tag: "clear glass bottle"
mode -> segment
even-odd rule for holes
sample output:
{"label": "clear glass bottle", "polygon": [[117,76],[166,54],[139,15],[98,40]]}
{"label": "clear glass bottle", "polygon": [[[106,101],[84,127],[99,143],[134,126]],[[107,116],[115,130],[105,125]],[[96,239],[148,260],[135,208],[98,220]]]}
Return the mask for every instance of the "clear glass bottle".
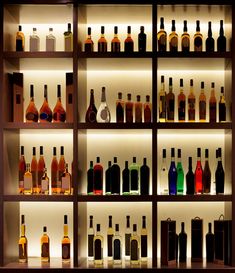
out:
{"label": "clear glass bottle", "polygon": [[138,265],[140,261],[140,241],[139,237],[137,233],[137,225],[135,224],[133,224],[133,231],[132,235],[130,239],[130,261],[131,265]]}
{"label": "clear glass bottle", "polygon": [[166,95],[165,88],[164,77],[162,74],[161,79],[161,88],[159,94],[159,122],[166,122]]}
{"label": "clear glass bottle", "polygon": [[175,20],[172,20],[172,26],[171,31],[172,31],[169,36],[169,48],[170,52],[177,52],[178,50],[178,34],[176,33]]}
{"label": "clear glass bottle", "polygon": [[190,36],[188,32],[187,24],[187,20],[184,20],[183,35],[182,33],[181,40],[181,48],[182,52],[189,52],[190,50]]}
{"label": "clear glass bottle", "polygon": [[29,122],[38,122],[38,115],[39,117],[38,111],[34,102],[34,86],[32,85],[30,85],[30,101],[28,106],[26,110],[26,120],[27,124]]}
{"label": "clear glass bottle", "polygon": [[21,153],[18,166],[18,171],[19,187],[19,192],[21,195],[24,191],[24,175],[26,171],[26,164],[24,154],[24,146],[21,146]]}
{"label": "clear glass bottle", "polygon": [[160,193],[163,195],[167,195],[169,194],[168,185],[168,170],[166,162],[166,149],[163,149],[162,152],[162,161],[160,171]]}
{"label": "clear glass bottle", "polygon": [[201,122],[205,122],[206,120],[206,97],[204,91],[204,82],[201,82],[201,92],[199,98],[199,121]]}
{"label": "clear glass bottle", "polygon": [[142,121],[142,111],[143,105],[141,101],[140,102],[141,98],[140,95],[137,95],[137,102],[135,102],[135,122],[137,123],[141,123]]}
{"label": "clear glass bottle", "polygon": [[130,260],[130,242],[131,236],[130,221],[130,217],[128,214],[126,217],[126,222],[125,237],[125,258],[126,260]]}
{"label": "clear glass bottle", "polygon": [[57,102],[53,110],[53,122],[56,123],[65,122],[66,120],[66,112],[62,104],[61,99],[61,85],[57,85]]}
{"label": "clear glass bottle", "polygon": [[175,96],[173,92],[173,81],[171,76],[169,79],[169,93],[167,93],[166,98],[166,103],[167,107],[166,105],[167,111],[167,121],[170,122],[174,122],[175,110]]}
{"label": "clear glass bottle", "polygon": [[221,87],[221,93],[219,103],[219,122],[226,122],[226,104],[224,91],[224,87]]}
{"label": "clear glass bottle", "polygon": [[40,122],[44,123],[47,122],[51,122],[52,120],[52,111],[50,107],[48,102],[48,98],[47,85],[44,85],[44,101],[40,109]]}
{"label": "clear glass bottle", "polygon": [[113,256],[113,263],[116,264],[121,264],[122,262],[122,239],[119,233],[119,224],[115,224],[115,232],[113,238],[113,250],[112,248]]}
{"label": "clear glass bottle", "polygon": [[52,52],[56,50],[56,39],[54,35],[53,34],[53,28],[49,28],[49,33],[46,37],[46,51]]}
{"label": "clear glass bottle", "polygon": [[22,27],[20,24],[18,27],[18,30],[16,34],[16,51],[24,51],[25,49],[25,37],[23,32],[22,31]]}
{"label": "clear glass bottle", "polygon": [[130,194],[134,195],[138,195],[139,193],[139,174],[140,170],[139,166],[136,162],[136,157],[133,157],[133,161],[129,168],[130,172]]}
{"label": "clear glass bottle", "polygon": [[164,19],[162,16],[160,19],[160,29],[157,34],[158,47],[158,51],[163,52],[167,51],[166,50],[167,34],[165,30],[164,29]]}
{"label": "clear glass bottle", "polygon": [[190,79],[190,92],[188,96],[188,121],[191,122],[195,122],[195,107],[196,101],[194,92],[193,83],[193,79]]}
{"label": "clear glass bottle", "polygon": [[88,32],[87,36],[88,35],[86,40],[85,41],[85,52],[93,52],[94,50],[94,45],[93,41],[91,37],[91,27],[88,27]]}
{"label": "clear glass bottle", "polygon": [[97,224],[96,229],[96,235],[94,237],[94,264],[97,265],[102,265],[103,263],[103,236],[101,235],[100,224]]}
{"label": "clear glass bottle", "polygon": [[73,34],[71,30],[71,23],[68,23],[68,27],[67,31],[64,32],[64,50],[67,51],[73,51]]}
{"label": "clear glass bottle", "polygon": [[118,34],[118,28],[116,25],[114,28],[114,37],[111,42],[111,52],[117,53],[115,52],[120,52],[121,46],[120,39],[119,41]]}
{"label": "clear glass bottle", "polygon": [[209,102],[209,122],[213,122],[213,123],[217,121],[217,101],[215,95],[215,84],[213,81],[211,84],[211,92]]}
{"label": "clear glass bottle", "polygon": [[111,120],[111,114],[108,106],[106,100],[105,87],[102,87],[101,103],[98,109],[97,116],[97,122],[104,123],[109,123]]}
{"label": "clear glass bottle", "polygon": [[70,263],[70,245],[71,245],[69,236],[68,235],[68,216],[66,215],[64,215],[64,235],[62,239],[62,262],[65,263]]}
{"label": "clear glass bottle", "polygon": [[21,234],[18,242],[19,248],[19,263],[27,263],[28,261],[28,242],[25,233],[26,229],[25,224],[25,215],[21,215]]}
{"label": "clear glass bottle", "polygon": [[103,53],[107,52],[107,40],[105,38],[105,34],[104,36],[105,31],[105,27],[103,26],[101,26],[101,35],[99,40],[98,41],[98,52]]}
{"label": "clear glass bottle", "polygon": [[47,234],[47,228],[45,225],[43,228],[43,236],[41,238],[41,262],[50,262],[50,240],[48,235]]}
{"label": "clear glass bottle", "polygon": [[148,234],[146,224],[146,216],[142,216],[142,226],[140,239],[141,243],[141,262],[147,262],[148,254]]}
{"label": "clear glass bottle", "polygon": [[41,194],[45,194],[48,195],[49,193],[49,177],[47,175],[47,168],[44,168],[44,173],[42,177],[41,178],[41,188],[40,192]]}
{"label": "clear glass bottle", "polygon": [[200,32],[200,22],[198,19],[196,22],[196,32],[194,36],[194,51],[197,52],[202,52],[203,50],[203,40],[202,42],[203,37],[201,33]]}
{"label": "clear glass bottle", "polygon": [[37,34],[37,29],[35,28],[33,28],[33,33],[34,34],[30,35],[30,42],[29,44],[30,52],[35,52],[40,51],[40,39],[38,35]]}
{"label": "clear glass bottle", "polygon": [[88,237],[88,260],[94,260],[94,249],[93,249],[94,235],[93,220],[93,216],[91,215],[89,216],[89,220]]}
{"label": "clear glass bottle", "polygon": [[62,181],[61,193],[67,195],[71,195],[72,182],[72,178],[71,175],[68,170],[68,163],[66,163],[65,166],[65,171],[63,175],[62,176],[61,182]]}
{"label": "clear glass bottle", "polygon": [[178,195],[182,195],[184,192],[184,172],[181,160],[181,149],[178,149],[178,154],[177,169],[176,167],[177,171],[177,193]]}
{"label": "clear glass bottle", "polygon": [[33,189],[32,174],[30,169],[30,165],[28,162],[26,165],[26,171],[24,175],[24,194],[29,195],[33,193]]}

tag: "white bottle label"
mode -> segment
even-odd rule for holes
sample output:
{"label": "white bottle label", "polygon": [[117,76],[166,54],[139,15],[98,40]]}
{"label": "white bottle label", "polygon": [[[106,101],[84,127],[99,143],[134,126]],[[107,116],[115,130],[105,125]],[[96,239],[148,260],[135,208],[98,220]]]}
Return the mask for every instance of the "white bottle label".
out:
{"label": "white bottle label", "polygon": [[70,180],[69,177],[62,177],[62,189],[65,190],[69,190],[70,186],[69,188],[70,184]]}
{"label": "white bottle label", "polygon": [[27,190],[31,190],[32,188],[32,177],[24,177],[24,189]]}
{"label": "white bottle label", "polygon": [[44,192],[49,190],[48,187],[48,180],[42,180],[41,183],[41,191]]}

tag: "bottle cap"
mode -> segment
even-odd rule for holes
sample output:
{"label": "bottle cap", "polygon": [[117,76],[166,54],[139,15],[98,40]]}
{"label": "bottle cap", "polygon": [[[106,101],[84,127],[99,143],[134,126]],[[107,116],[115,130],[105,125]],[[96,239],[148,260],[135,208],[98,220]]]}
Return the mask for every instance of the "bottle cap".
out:
{"label": "bottle cap", "polygon": [[147,157],[143,158],[143,165],[146,165],[147,163],[147,158],[145,158]]}
{"label": "bottle cap", "polygon": [[93,161],[90,161],[90,167],[93,167]]}
{"label": "bottle cap", "polygon": [[171,148],[171,157],[175,157],[175,148]]}
{"label": "bottle cap", "polygon": [[100,163],[100,157],[97,157],[96,159],[97,163]]}
{"label": "bottle cap", "polygon": [[105,32],[105,27],[103,26],[101,26],[101,34],[104,34]]}
{"label": "bottle cap", "polygon": [[140,29],[140,31],[144,32],[144,26],[141,26]]}
{"label": "bottle cap", "polygon": [[183,79],[180,79],[180,87],[183,87]]}
{"label": "bottle cap", "polygon": [[18,27],[18,31],[22,31],[22,26],[20,24]]}
{"label": "bottle cap", "polygon": [[118,27],[116,25],[114,28],[114,34],[118,34]]}
{"label": "bottle cap", "polygon": [[24,146],[21,146],[21,155],[24,155]]}
{"label": "bottle cap", "polygon": [[181,158],[181,149],[178,149],[177,153],[178,151],[178,158]]}
{"label": "bottle cap", "polygon": [[31,83],[30,88],[30,97],[33,98],[34,96],[34,87]]}
{"label": "bottle cap", "polygon": [[127,33],[130,34],[131,34],[131,26],[128,26],[127,29]]}
{"label": "bottle cap", "polygon": [[215,88],[215,83],[213,81],[211,84],[211,88]]}
{"label": "bottle cap", "polygon": [[91,35],[91,27],[88,27],[88,35]]}
{"label": "bottle cap", "polygon": [[100,224],[97,224],[96,227],[98,233],[100,230]]}
{"label": "bottle cap", "polygon": [[60,98],[61,96],[61,85],[57,85],[57,97]]}
{"label": "bottle cap", "polygon": [[43,155],[43,146],[40,146],[40,155]]}
{"label": "bottle cap", "polygon": [[166,149],[163,149],[162,152],[162,157],[165,158],[166,158]]}
{"label": "bottle cap", "polygon": [[204,82],[202,80],[201,85],[201,89],[204,89]]}
{"label": "bottle cap", "polygon": [[25,215],[21,215],[21,224],[25,224]]}
{"label": "bottle cap", "polygon": [[67,226],[68,222],[68,216],[66,215],[64,215],[64,224],[66,224]]}
{"label": "bottle cap", "polygon": [[49,31],[53,31],[53,27],[52,29],[50,26]]}
{"label": "bottle cap", "polygon": [[53,155],[56,156],[56,147],[53,147]]}
{"label": "bottle cap", "polygon": [[117,161],[117,157],[114,157],[114,162],[116,165]]}
{"label": "bottle cap", "polygon": [[44,233],[47,232],[47,227],[45,226],[44,225],[43,230]]}
{"label": "bottle cap", "polygon": [[131,100],[131,94],[129,92],[127,95],[128,100]]}
{"label": "bottle cap", "polygon": [[169,79],[169,86],[172,86],[173,84],[173,80],[171,76]]}
{"label": "bottle cap", "polygon": [[150,102],[150,96],[148,95],[146,95],[146,102]]}
{"label": "bottle cap", "polygon": [[37,29],[35,28],[33,28],[33,31],[37,31]]}
{"label": "bottle cap", "polygon": [[201,157],[201,148],[197,148],[197,157]]}
{"label": "bottle cap", "polygon": [[164,83],[164,76],[162,74],[161,79],[161,83]]}
{"label": "bottle cap", "polygon": [[133,224],[133,232],[137,232],[137,224]]}
{"label": "bottle cap", "polygon": [[118,92],[118,99],[120,99],[121,101],[122,97],[122,92]]}
{"label": "bottle cap", "polygon": [[133,157],[133,163],[136,163],[136,157]]}
{"label": "bottle cap", "polygon": [[207,149],[205,149],[205,157],[208,158],[209,156],[209,150]]}
{"label": "bottle cap", "polygon": [[36,154],[36,147],[33,147],[33,156],[37,155]]}
{"label": "bottle cap", "polygon": [[192,88],[193,84],[193,79],[190,79],[190,85]]}
{"label": "bottle cap", "polygon": [[64,155],[64,146],[61,146],[60,149],[60,154],[63,155]]}
{"label": "bottle cap", "polygon": [[140,102],[141,97],[139,96],[141,95],[137,95],[137,102]]}
{"label": "bottle cap", "polygon": [[115,224],[115,229],[118,233],[119,229],[119,224]]}

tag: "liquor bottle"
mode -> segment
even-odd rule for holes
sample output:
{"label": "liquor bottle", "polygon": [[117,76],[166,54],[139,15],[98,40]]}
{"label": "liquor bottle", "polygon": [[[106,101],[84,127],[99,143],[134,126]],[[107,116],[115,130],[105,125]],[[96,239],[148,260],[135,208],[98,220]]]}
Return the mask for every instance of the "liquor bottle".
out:
{"label": "liquor bottle", "polygon": [[33,192],[32,176],[32,174],[30,170],[30,165],[28,162],[26,165],[26,171],[24,175],[24,191],[23,193],[27,195],[32,194]]}
{"label": "liquor bottle", "polygon": [[109,108],[106,101],[105,88],[106,87],[102,87],[101,103],[98,110],[97,115],[97,122],[104,123],[109,123],[111,120],[111,116]]}
{"label": "liquor bottle", "polygon": [[34,100],[34,86],[32,85],[30,85],[30,101],[28,106],[26,110],[26,122],[38,122],[38,111],[35,105]]}
{"label": "liquor bottle", "polygon": [[19,184],[19,192],[21,195],[24,191],[24,176],[26,169],[26,164],[24,154],[24,146],[21,146],[21,153],[18,166],[18,170]]}
{"label": "liquor bottle", "polygon": [[127,29],[127,37],[124,42],[124,51],[129,53],[134,51],[134,42],[132,38],[131,37],[131,26],[128,26]]}
{"label": "liquor bottle", "polygon": [[61,85],[57,85],[57,102],[53,110],[53,122],[57,123],[64,122],[65,122],[66,118],[66,112],[62,104],[61,99]]}
{"label": "liquor bottle", "polygon": [[140,100],[140,95],[137,95],[137,102],[135,102],[135,122],[137,123],[141,123],[142,121],[142,108],[143,106],[141,101]]}
{"label": "liquor bottle", "polygon": [[170,194],[169,193],[168,186],[168,171],[166,161],[166,149],[163,149],[162,152],[162,160],[160,172],[160,190],[161,194],[166,195]]}
{"label": "liquor bottle", "polygon": [[107,233],[107,254],[108,260],[112,260],[113,258],[112,244],[114,232],[112,225],[112,217],[113,216],[109,215],[109,221]]}
{"label": "liquor bottle", "polygon": [[68,23],[68,30],[64,32],[64,50],[67,51],[73,51],[73,34],[71,30],[71,23]]}
{"label": "liquor bottle", "polygon": [[56,153],[56,147],[53,147],[53,158],[51,164],[51,184],[52,194],[60,194],[61,190],[61,181],[60,183],[59,178],[58,163]]}
{"label": "liquor bottle", "polygon": [[112,162],[110,161],[108,161],[108,167],[106,171],[105,172],[105,193],[106,195],[110,195],[113,193],[111,192],[112,184],[111,172]]}
{"label": "liquor bottle", "polygon": [[143,164],[140,168],[140,194],[143,195],[149,195],[150,174],[150,170],[148,166],[147,165],[147,158],[144,158],[143,160]]}
{"label": "liquor bottle", "polygon": [[188,98],[188,121],[191,122],[195,122],[195,100],[196,102],[195,98],[193,84],[193,79],[190,79],[190,92]]}
{"label": "liquor bottle", "polygon": [[120,194],[120,168],[118,164],[117,163],[117,157],[114,157],[114,163],[111,168],[111,193],[114,194]]}
{"label": "liquor bottle", "polygon": [[195,192],[196,194],[203,193],[203,180],[202,182],[203,175],[203,171],[201,163],[201,148],[197,148],[197,161],[195,173]]}
{"label": "liquor bottle", "polygon": [[212,32],[211,21],[209,21],[208,24],[208,36],[206,40],[206,52],[214,52],[214,40],[212,36]]}
{"label": "liquor bottle", "polygon": [[224,181],[225,175],[222,163],[222,155],[221,148],[218,148],[218,161],[216,170],[215,175],[216,194],[224,194]]}
{"label": "liquor bottle", "polygon": [[217,51],[220,52],[226,52],[226,37],[224,36],[223,21],[224,20],[220,20],[220,29],[219,36],[217,40]]}
{"label": "liquor bottle", "polygon": [[133,123],[133,102],[131,100],[131,94],[127,94],[127,99],[129,100],[125,103],[125,107],[126,121],[128,123]]}
{"label": "liquor bottle", "polygon": [[169,48],[170,52],[177,52],[178,50],[178,34],[176,33],[175,20],[172,20],[172,26],[171,31],[172,31],[169,36]]}
{"label": "liquor bottle", "polygon": [[41,194],[45,194],[48,195],[49,193],[49,177],[47,175],[47,168],[44,168],[44,172],[42,177],[41,178],[41,183],[40,181],[41,186],[40,191]]}
{"label": "liquor bottle", "polygon": [[167,33],[166,32],[164,29],[164,19],[162,16],[160,19],[160,29],[158,33],[157,34],[158,47],[158,51],[163,52],[167,51],[166,50]]}
{"label": "liquor bottle", "polygon": [[40,50],[40,39],[38,35],[37,34],[37,29],[35,28],[33,28],[33,33],[34,34],[30,35],[30,43],[29,41],[30,45],[30,50],[31,52],[35,52]]}
{"label": "liquor bottle", "polygon": [[140,240],[138,235],[137,234],[137,225],[135,224],[133,224],[133,232],[130,239],[130,261],[131,265],[135,265],[139,264],[139,250]]}
{"label": "liquor bottle", "polygon": [[130,221],[130,217],[128,214],[126,217],[126,223],[125,238],[125,258],[126,260],[130,260],[130,240],[131,236]]}
{"label": "liquor bottle", "polygon": [[203,173],[203,193],[210,193],[211,183],[211,173],[209,165],[209,159],[208,161],[209,155],[209,150],[207,149],[205,149],[205,163]]}
{"label": "liquor bottle", "polygon": [[122,172],[122,189],[123,195],[129,195],[130,193],[130,172],[128,166],[128,161],[125,161],[125,167]]}
{"label": "liquor bottle", "polygon": [[46,51],[50,51],[51,52],[56,50],[56,39],[54,35],[53,34],[53,28],[49,28],[49,33],[46,37]]}
{"label": "liquor bottle", "polygon": [[99,40],[98,41],[98,52],[102,53],[107,52],[107,40],[106,40],[104,35],[105,31],[105,27],[103,26],[101,26],[101,35]]}
{"label": "liquor bottle", "polygon": [[65,263],[69,263],[70,261],[70,238],[68,236],[68,216],[66,215],[64,215],[64,235],[62,239],[62,262]]}
{"label": "liquor bottle", "polygon": [[194,36],[194,51],[199,52],[201,52],[203,49],[203,45],[202,41],[203,37],[201,33],[200,32],[200,22],[198,19],[196,22],[196,32]]}
{"label": "liquor bottle", "polygon": [[102,265],[103,263],[103,236],[101,235],[100,228],[100,224],[97,224],[96,229],[96,235],[94,237],[94,251],[93,249],[94,257],[94,264],[97,265]]}
{"label": "liquor bottle", "polygon": [[146,216],[142,216],[142,226],[140,240],[141,238],[141,262],[147,262],[148,254],[148,234],[146,226]]}
{"label": "liquor bottle", "polygon": [[94,216],[90,215],[89,220],[90,220],[89,222],[88,237],[88,260],[94,260],[94,252],[93,248],[94,236],[93,219],[93,217]]}
{"label": "liquor bottle", "polygon": [[178,154],[177,171],[177,194],[182,195],[184,191],[184,172],[181,160],[181,149],[178,149]]}
{"label": "liquor bottle", "polygon": [[72,179],[71,175],[68,171],[68,163],[66,163],[65,166],[65,170],[63,175],[62,176],[61,183],[62,181],[61,188],[61,193],[66,195],[70,195],[71,194],[72,184]]}
{"label": "liquor bottle", "polygon": [[28,242],[25,233],[26,228],[25,225],[25,215],[21,215],[21,233],[18,244],[19,246],[19,263],[27,263],[28,261]]}
{"label": "liquor bottle", "polygon": [[146,43],[147,37],[145,33],[144,32],[144,26],[141,26],[140,29],[140,33],[138,35],[138,48],[139,52],[146,52]]}
{"label": "liquor bottle", "polygon": [[129,168],[130,172],[130,194],[138,195],[139,193],[139,166],[136,162],[136,157],[133,157],[133,162],[130,166]]}
{"label": "liquor bottle", "polygon": [[118,28],[116,25],[114,28],[114,37],[111,42],[111,52],[120,52],[120,41],[118,37]]}
{"label": "liquor bottle", "polygon": [[178,118],[179,122],[183,122],[185,121],[186,99],[185,94],[183,92],[183,79],[180,79],[180,92],[178,96]]}
{"label": "liquor bottle", "polygon": [[62,177],[65,171],[65,163],[64,150],[64,146],[61,146],[60,149],[60,157],[58,165],[58,173],[59,183],[60,185],[61,183],[60,188],[62,184]]}
{"label": "liquor bottle", "polygon": [[37,166],[37,168],[38,174],[37,172],[38,178],[37,183],[38,193],[41,193],[41,189],[42,185],[41,184],[42,178],[44,174],[45,164],[43,153],[43,146],[40,146],[40,154]]}
{"label": "liquor bottle", "polygon": [[195,181],[194,174],[192,168],[192,157],[189,157],[188,160],[188,171],[186,175],[186,194],[194,194],[195,192],[195,183],[194,185]]}
{"label": "liquor bottle", "polygon": [[183,221],[181,224],[181,232],[179,234],[179,238],[178,236],[179,242],[179,262],[186,262],[187,258],[187,235],[185,231],[185,225]]}
{"label": "liquor bottle", "polygon": [[33,147],[33,154],[31,162],[31,169],[32,179],[33,189],[33,193],[37,193],[37,174],[38,170],[37,166],[36,151],[36,147]]}
{"label": "liquor bottle", "polygon": [[173,92],[173,81],[171,77],[169,79],[169,92],[166,97],[167,111],[167,121],[170,122],[174,122],[175,103],[175,96]]}
{"label": "liquor bottle", "polygon": [[208,233],[206,235],[206,261],[209,262],[214,262],[214,257],[215,245],[214,234],[212,232],[212,224],[210,223],[208,223]]}
{"label": "liquor bottle", "polygon": [[217,101],[215,95],[215,84],[213,81],[211,84],[211,92],[209,102],[209,122],[216,122],[217,118],[216,119],[217,113]]}
{"label": "liquor bottle", "polygon": [[90,103],[88,108],[86,112],[86,116],[85,118],[86,122],[91,123],[96,123],[97,121],[96,117],[97,115],[97,110],[95,105],[94,96],[94,91],[92,88],[90,91]]}
{"label": "liquor bottle", "polygon": [[125,103],[122,99],[122,94],[120,91],[118,94],[118,100],[116,102],[116,122],[119,123],[123,123],[124,121],[124,109]]}
{"label": "liquor bottle", "polygon": [[87,194],[89,195],[93,195],[94,189],[94,174],[93,161],[90,161],[90,166],[87,172]]}
{"label": "liquor bottle", "polygon": [[86,38],[84,45],[85,43],[85,52],[93,52],[94,50],[94,45],[93,41],[91,37],[91,27],[88,27],[88,33],[87,40]]}
{"label": "liquor bottle", "polygon": [[20,24],[18,27],[18,30],[16,34],[16,51],[24,51],[25,49],[25,37],[23,32],[22,31],[22,27]]}
{"label": "liquor bottle", "polygon": [[205,122],[206,120],[206,97],[204,91],[204,82],[201,82],[201,92],[199,98],[199,121],[201,122]]}
{"label": "liquor bottle", "polygon": [[187,20],[184,20],[184,24],[183,33],[181,37],[181,48],[182,52],[189,52],[190,50],[190,35],[188,33],[187,24]]}
{"label": "liquor bottle", "polygon": [[144,122],[146,123],[150,123],[151,121],[152,103],[151,105],[150,100],[150,96],[148,95],[146,95],[146,102],[144,104]]}
{"label": "liquor bottle", "polygon": [[161,79],[161,88],[159,94],[159,122],[165,122],[166,120],[166,95],[165,88],[164,77],[162,74]]}
{"label": "liquor bottle", "polygon": [[219,122],[225,122],[226,120],[226,104],[224,92],[224,87],[221,87],[221,93],[219,103]]}
{"label": "liquor bottle", "polygon": [[101,164],[100,163],[100,157],[95,158],[97,159],[96,164],[94,166],[94,194],[98,195],[102,195],[103,193],[103,168]]}
{"label": "liquor bottle", "polygon": [[52,112],[50,106],[49,108],[48,100],[47,89],[47,85],[44,85],[44,101],[42,107],[40,109],[40,122],[44,122],[43,123],[47,122],[51,122],[52,120]]}
{"label": "liquor bottle", "polygon": [[122,239],[119,233],[119,224],[115,224],[115,233],[113,237],[113,250],[112,248],[113,256],[113,263],[116,264],[121,264],[122,262]]}
{"label": "liquor bottle", "polygon": [[50,260],[50,240],[48,235],[47,234],[47,228],[45,225],[43,228],[43,236],[41,238],[41,261],[44,262],[49,262]]}
{"label": "liquor bottle", "polygon": [[177,170],[175,164],[175,149],[173,148],[171,148],[171,162],[170,167],[168,173],[168,182],[169,194],[172,195],[176,195],[177,193]]}

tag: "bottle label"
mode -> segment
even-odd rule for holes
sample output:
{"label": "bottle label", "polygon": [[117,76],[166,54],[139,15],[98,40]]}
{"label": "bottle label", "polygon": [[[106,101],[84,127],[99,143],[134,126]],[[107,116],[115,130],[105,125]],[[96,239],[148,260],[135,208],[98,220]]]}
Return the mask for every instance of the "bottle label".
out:
{"label": "bottle label", "polygon": [[64,40],[65,44],[65,51],[72,51],[72,37],[70,36],[66,37],[66,35]]}
{"label": "bottle label", "polygon": [[25,175],[24,180],[24,190],[31,190],[32,188],[32,177],[26,177]]}
{"label": "bottle label", "polygon": [[47,258],[48,257],[49,259],[49,243],[44,243],[42,244],[41,253],[41,257]]}
{"label": "bottle label", "polygon": [[166,97],[167,96],[163,95],[164,96],[160,95],[159,108],[159,119],[165,119],[166,117]]}
{"label": "bottle label", "polygon": [[68,243],[64,243],[66,244],[62,244],[62,259],[70,259],[70,244]]}
{"label": "bottle label", "polygon": [[195,118],[195,98],[189,98],[188,101],[188,118],[189,120],[193,120],[194,122]]}
{"label": "bottle label", "polygon": [[147,235],[141,235],[141,257],[147,257]]}
{"label": "bottle label", "polygon": [[41,180],[41,191],[42,193],[49,190],[48,180],[44,179],[46,180],[42,179],[44,180]]}
{"label": "bottle label", "polygon": [[125,234],[125,254],[126,256],[130,256],[130,242],[131,234]]}
{"label": "bottle label", "polygon": [[41,113],[40,114],[40,120],[44,120],[50,122],[52,121],[52,114],[48,114],[48,113],[43,112]]}
{"label": "bottle label", "polygon": [[178,47],[178,38],[177,37],[173,37],[170,42],[170,50],[173,51],[177,51]]}
{"label": "bottle label", "polygon": [[151,110],[149,106],[147,105],[144,110],[144,121],[145,123],[150,122],[151,122]]}
{"label": "bottle label", "polygon": [[131,243],[130,259],[132,261],[138,261],[139,259],[139,255],[138,250],[139,252],[138,245],[138,241],[136,240],[132,240]]}
{"label": "bottle label", "polygon": [[69,190],[70,188],[70,178],[68,177],[62,177],[62,189],[65,190]]}
{"label": "bottle label", "polygon": [[131,191],[137,191],[139,190],[138,185],[138,171],[136,170],[131,170]]}
{"label": "bottle label", "polygon": [[113,243],[114,248],[113,259],[116,260],[121,260],[121,243],[119,239],[115,239]]}
{"label": "bottle label", "polygon": [[107,235],[107,239],[108,245],[107,244],[108,249],[107,253],[108,251],[108,255],[106,256],[110,257],[114,256],[112,254],[112,243],[113,235]]}
{"label": "bottle label", "polygon": [[47,38],[46,39],[46,51],[55,51],[55,39]]}
{"label": "bottle label", "polygon": [[26,115],[26,120],[36,122],[38,121],[38,115],[35,114],[31,112],[28,112]]}
{"label": "bottle label", "polygon": [[30,51],[39,51],[39,39],[37,38],[30,37]]}
{"label": "bottle label", "polygon": [[94,253],[93,255],[93,245],[94,235],[88,235],[88,257],[93,257]]}
{"label": "bottle label", "polygon": [[104,110],[103,108],[100,114],[101,119],[104,121],[106,121],[108,116],[108,113],[106,107]]}
{"label": "bottle label", "polygon": [[159,40],[159,48],[160,46],[160,45],[165,47],[166,45],[166,36],[167,35],[164,34],[160,35]]}
{"label": "bottle label", "polygon": [[185,100],[180,100],[179,102],[178,115],[178,119],[182,121],[186,120],[185,119]]}
{"label": "bottle label", "polygon": [[96,239],[94,243],[94,258],[95,260],[99,260],[103,259],[102,248],[101,241],[100,239]]}
{"label": "bottle label", "polygon": [[20,243],[19,246],[19,259],[27,259],[27,255],[28,257],[27,252],[27,243]]}
{"label": "bottle label", "polygon": [[204,101],[200,101],[199,104],[199,119],[202,120],[206,120],[206,102]]}
{"label": "bottle label", "polygon": [[216,102],[210,102],[209,107],[209,118],[210,122],[216,122]]}

